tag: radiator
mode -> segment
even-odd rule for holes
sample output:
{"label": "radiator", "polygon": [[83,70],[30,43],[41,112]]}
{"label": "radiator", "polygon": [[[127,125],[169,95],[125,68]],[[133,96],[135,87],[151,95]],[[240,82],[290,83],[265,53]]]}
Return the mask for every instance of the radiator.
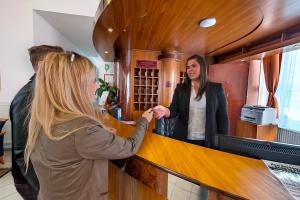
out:
{"label": "radiator", "polygon": [[285,129],[279,128],[278,129],[277,141],[280,142],[284,143],[300,145],[300,132],[293,131]]}

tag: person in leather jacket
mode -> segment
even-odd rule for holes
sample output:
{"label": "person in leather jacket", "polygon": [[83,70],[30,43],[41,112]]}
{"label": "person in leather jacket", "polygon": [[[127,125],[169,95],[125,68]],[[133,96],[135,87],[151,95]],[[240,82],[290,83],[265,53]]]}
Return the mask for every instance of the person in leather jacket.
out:
{"label": "person in leather jacket", "polygon": [[[22,197],[26,200],[33,200],[37,199],[39,187],[38,179],[30,162],[27,173],[25,171],[24,152],[26,145],[28,133],[28,124],[30,107],[32,99],[34,89],[35,79],[35,73],[26,85],[21,88],[14,98],[10,106],[10,117],[12,129],[12,174],[14,181],[16,189]],[[55,46],[42,45],[38,46],[34,46],[29,49],[30,60],[32,64],[34,71],[37,72],[39,64],[39,62],[43,60],[47,53],[52,52],[62,52],[64,51],[61,47]]]}

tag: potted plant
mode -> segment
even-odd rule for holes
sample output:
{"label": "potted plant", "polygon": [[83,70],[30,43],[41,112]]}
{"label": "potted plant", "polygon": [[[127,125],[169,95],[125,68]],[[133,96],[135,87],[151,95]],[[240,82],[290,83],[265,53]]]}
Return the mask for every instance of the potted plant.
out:
{"label": "potted plant", "polygon": [[96,91],[96,95],[99,97],[101,97],[101,96],[104,91],[108,91],[109,92],[108,97],[108,103],[117,103],[117,89],[114,87],[110,85],[109,84],[109,83],[104,81],[103,79],[99,78],[98,77],[99,87]]}

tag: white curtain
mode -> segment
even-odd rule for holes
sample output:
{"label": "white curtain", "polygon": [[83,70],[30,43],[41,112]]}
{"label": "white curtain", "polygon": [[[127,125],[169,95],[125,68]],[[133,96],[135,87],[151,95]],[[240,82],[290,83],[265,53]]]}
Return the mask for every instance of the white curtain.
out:
{"label": "white curtain", "polygon": [[266,87],[264,71],[262,58],[260,61],[260,75],[259,90],[258,105],[266,106],[267,104],[269,93]]}
{"label": "white curtain", "polygon": [[278,87],[275,95],[278,101],[279,105],[279,122],[278,126],[281,128],[286,129],[293,131],[300,132],[300,49],[292,51],[283,53],[282,57],[282,61],[279,82]]}

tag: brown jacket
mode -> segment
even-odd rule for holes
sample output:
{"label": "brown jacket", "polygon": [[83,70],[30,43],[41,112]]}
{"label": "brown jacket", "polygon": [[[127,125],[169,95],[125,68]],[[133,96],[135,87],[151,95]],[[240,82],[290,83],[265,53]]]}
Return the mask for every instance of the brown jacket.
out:
{"label": "brown jacket", "polygon": [[59,130],[60,133],[63,130],[70,130],[70,127],[76,127],[81,128],[72,134],[61,140],[57,141],[50,140],[45,134],[40,134],[30,158],[32,162],[40,184],[40,189],[38,198],[41,200],[61,200],[70,199],[85,200],[108,199],[108,160],[125,158],[134,155],[138,150],[143,140],[148,124],[146,118],[141,118],[138,122],[134,133],[131,137],[123,138],[110,133],[105,130],[96,122],[88,118],[82,117],[57,126],[52,130]]}

